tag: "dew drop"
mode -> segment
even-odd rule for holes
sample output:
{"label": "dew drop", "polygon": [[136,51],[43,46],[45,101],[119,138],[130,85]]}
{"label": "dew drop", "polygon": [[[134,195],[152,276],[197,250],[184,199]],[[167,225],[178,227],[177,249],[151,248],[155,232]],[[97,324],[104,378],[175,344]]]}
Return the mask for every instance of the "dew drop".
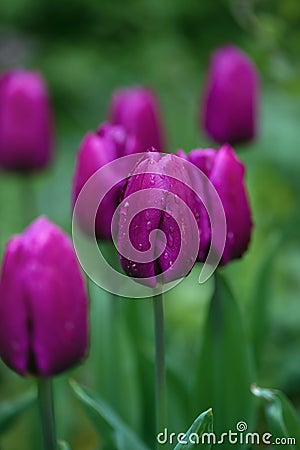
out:
{"label": "dew drop", "polygon": [[127,200],[124,205],[124,208],[128,208],[129,207],[129,203]]}
{"label": "dew drop", "polygon": [[139,242],[138,247],[141,251],[143,249],[143,245],[144,244],[140,243]]}
{"label": "dew drop", "polygon": [[146,228],[149,232],[151,230],[152,226],[151,221],[147,221],[146,226]]}
{"label": "dew drop", "polygon": [[163,256],[163,257],[166,261],[169,257],[169,256],[168,252],[165,252]]}
{"label": "dew drop", "polygon": [[180,199],[176,193],[174,196],[175,203],[179,204],[180,203]]}

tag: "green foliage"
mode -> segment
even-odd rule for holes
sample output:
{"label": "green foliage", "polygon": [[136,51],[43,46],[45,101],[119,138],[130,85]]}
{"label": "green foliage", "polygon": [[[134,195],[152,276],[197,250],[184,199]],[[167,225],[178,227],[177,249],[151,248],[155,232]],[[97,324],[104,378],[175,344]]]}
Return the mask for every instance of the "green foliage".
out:
{"label": "green foliage", "polygon": [[[184,439],[187,443],[182,444],[178,443],[174,450],[190,450],[197,446],[197,441],[195,438],[195,433],[199,438],[199,442],[201,442],[201,438],[205,432],[209,434],[213,432],[213,414],[211,408],[198,416],[189,429],[186,433],[186,435]],[[206,444],[201,444],[201,449],[210,449],[211,445],[208,443]],[[191,442],[194,441],[195,443]]]}
{"label": "green foliage", "polygon": [[121,450],[147,450],[147,448],[135,434],[111,408],[108,404],[101,399],[97,395],[82,387],[74,381],[71,381],[71,386],[76,396],[81,402],[94,423],[99,433],[103,439],[113,443]]}
{"label": "green foliage", "polygon": [[215,290],[210,303],[207,320],[204,327],[204,332],[201,349],[195,374],[195,380],[191,396],[194,401],[194,408],[205,408],[209,405],[214,409],[214,430],[218,436],[227,431],[236,429],[236,424],[243,419],[252,428],[254,410],[250,392],[250,386],[253,381],[253,374],[249,344],[240,311],[224,278],[216,273],[215,278]]}
{"label": "green foliage", "polygon": [[268,422],[269,428],[272,434],[272,439],[273,443],[276,438],[295,438],[295,445],[285,445],[290,450],[295,450],[299,447],[297,445],[300,441],[300,423],[295,410],[288,398],[283,393],[278,390],[264,389],[258,387],[255,384],[252,388],[252,393],[257,397],[262,400],[263,408]]}

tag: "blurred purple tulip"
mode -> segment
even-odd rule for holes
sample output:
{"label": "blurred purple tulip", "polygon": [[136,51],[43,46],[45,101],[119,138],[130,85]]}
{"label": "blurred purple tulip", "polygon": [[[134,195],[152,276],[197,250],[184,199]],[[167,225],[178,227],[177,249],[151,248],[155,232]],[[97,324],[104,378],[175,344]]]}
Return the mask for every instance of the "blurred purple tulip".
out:
{"label": "blurred purple tulip", "polygon": [[135,136],[140,146],[139,152],[145,151],[149,148],[153,147],[160,151],[165,150],[165,142],[159,106],[156,96],[152,91],[142,87],[135,87],[116,91],[113,96],[110,108],[110,121],[114,124],[123,126],[127,132]]}
{"label": "blurred purple tulip", "polygon": [[239,49],[233,46],[224,46],[215,51],[212,56],[209,70],[207,80],[200,120],[208,136],[213,140],[221,144],[226,143],[234,144],[238,143],[251,141],[255,137],[257,132],[258,112],[259,83],[257,71],[252,61]]}
{"label": "blurred purple tulip", "polygon": [[[227,237],[225,246],[221,260],[221,265],[225,265],[230,261],[234,259],[240,258],[247,249],[251,238],[252,225],[251,212],[247,193],[244,181],[245,169],[243,164],[239,161],[232,148],[227,144],[221,147],[219,151],[208,149],[205,150],[199,149],[192,151],[187,157],[188,161],[192,163],[200,169],[209,179],[214,186],[221,200],[225,213],[227,225]],[[205,260],[210,244],[209,220],[203,204],[199,200],[198,205],[201,218],[200,223],[202,232],[200,232],[201,237],[200,248],[198,259],[203,262]]]}
{"label": "blurred purple tulip", "polygon": [[[124,194],[123,204],[120,213],[118,246],[121,264],[126,274],[137,279],[145,277],[144,283],[155,288],[157,284],[157,275],[162,274],[161,282],[166,283],[181,278],[188,273],[193,252],[199,240],[197,225],[193,227],[191,217],[183,207],[182,203],[186,204],[191,214],[196,215],[196,206],[192,190],[187,186],[190,181],[186,172],[183,168],[179,158],[174,155],[161,156],[157,151],[147,153],[144,159],[136,165],[128,181]],[[144,252],[148,253],[146,262],[141,262]],[[129,234],[126,230],[130,222]],[[140,195],[135,197],[136,192]],[[164,234],[165,242],[162,237]]]}
{"label": "blurred purple tulip", "polygon": [[40,217],[25,230],[22,235],[13,237],[8,243],[5,252],[0,283],[0,355],[5,363],[12,369],[21,375],[31,374],[42,377],[48,377],[63,372],[80,362],[86,354],[88,345],[88,302],[83,279],[71,241],[59,228],[44,217]]}
{"label": "blurred purple tulip", "polygon": [[13,171],[25,172],[37,170],[44,168],[49,162],[52,156],[53,128],[51,111],[47,87],[41,74],[23,70],[7,72],[0,79],[0,165],[3,169]]}
{"label": "blurred purple tulip", "polygon": [[[73,178],[72,197],[73,208],[81,190],[90,177],[102,167],[112,161],[120,157],[138,152],[139,148],[135,137],[128,135],[122,126],[115,126],[108,123],[103,123],[98,129],[96,133],[92,132],[87,133],[82,142],[78,153],[75,170]],[[102,201],[97,213],[95,229],[97,239],[111,239],[111,223],[114,212],[118,205],[120,193],[122,186],[122,182],[111,189],[106,195]],[[79,219],[83,228],[89,228],[85,225],[85,221],[90,221],[89,216],[90,206],[86,204],[85,212],[81,210],[81,216]]]}

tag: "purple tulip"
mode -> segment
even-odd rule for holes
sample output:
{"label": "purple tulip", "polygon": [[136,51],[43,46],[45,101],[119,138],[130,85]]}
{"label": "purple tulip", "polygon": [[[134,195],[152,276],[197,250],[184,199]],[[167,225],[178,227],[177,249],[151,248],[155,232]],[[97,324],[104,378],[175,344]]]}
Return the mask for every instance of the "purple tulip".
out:
{"label": "purple tulip", "polygon": [[110,119],[112,123],[123,126],[127,132],[135,136],[140,146],[140,153],[150,148],[153,147],[162,152],[165,147],[164,137],[160,114],[159,106],[156,97],[152,91],[142,87],[136,87],[116,91],[113,96],[110,108]]}
{"label": "purple tulip", "polygon": [[44,168],[49,162],[52,156],[52,142],[53,138],[52,119],[47,88],[44,80],[40,74],[36,72],[20,71],[13,71],[5,74],[0,78],[0,165],[3,169],[23,172],[32,171]]}
{"label": "purple tulip", "polygon": [[0,283],[0,356],[9,367],[21,375],[31,374],[43,377],[48,377],[63,372],[81,361],[87,352],[88,340],[88,302],[83,279],[71,241],[58,227],[43,217],[39,217],[21,235],[13,237],[8,243],[5,252]]}
{"label": "purple tulip", "polygon": [[[139,152],[139,148],[135,137],[128,135],[122,126],[115,126],[108,123],[103,123],[98,129],[96,133],[92,132],[88,133],[84,138],[81,144],[77,157],[76,165],[73,180],[73,185],[72,202],[74,206],[80,192],[84,185],[92,175],[105,165],[119,157]],[[95,230],[97,239],[111,239],[111,223],[114,212],[118,205],[122,184],[119,184],[110,190],[104,198],[97,212]],[[84,222],[89,220],[90,205],[86,204],[85,212],[81,210],[80,221],[83,229],[88,229]]]}
{"label": "purple tulip", "polygon": [[213,53],[207,79],[207,83],[204,97],[203,108],[200,119],[208,136],[215,141],[221,144],[226,143],[232,144],[250,141],[255,137],[257,126],[259,83],[257,70],[251,60],[239,49],[233,46],[224,46]]}
{"label": "purple tulip", "polygon": [[[120,213],[118,246],[121,264],[126,274],[137,279],[144,278],[144,283],[155,288],[158,281],[157,276],[162,275],[159,281],[165,283],[178,279],[186,275],[191,267],[191,260],[195,251],[195,243],[199,242],[197,223],[193,226],[191,214],[196,217],[196,206],[192,190],[188,186],[190,180],[178,157],[174,155],[161,156],[158,152],[149,152],[142,161],[137,164],[128,180]],[[183,203],[187,205],[188,211],[184,209]],[[148,255],[143,263],[143,255]]]}
{"label": "purple tulip", "polygon": [[[225,213],[227,225],[227,237],[221,261],[222,266],[226,264],[233,259],[240,258],[247,249],[251,238],[252,224],[251,214],[248,197],[244,181],[245,170],[244,166],[238,159],[230,146],[226,144],[218,151],[211,149],[202,150],[198,149],[191,152],[188,156],[188,161],[192,163],[200,169],[209,179],[214,186],[221,200]],[[201,227],[201,236],[200,251],[198,257],[199,261],[204,261],[210,246],[210,235],[208,217],[203,204],[197,204],[202,218]]]}

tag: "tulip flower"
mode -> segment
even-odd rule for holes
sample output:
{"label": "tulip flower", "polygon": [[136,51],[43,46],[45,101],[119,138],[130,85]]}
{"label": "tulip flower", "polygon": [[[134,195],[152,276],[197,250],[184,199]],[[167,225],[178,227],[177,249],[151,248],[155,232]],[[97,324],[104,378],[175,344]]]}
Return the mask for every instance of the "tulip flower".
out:
{"label": "tulip flower", "polygon": [[[202,150],[198,149],[191,152],[188,156],[188,161],[192,163],[200,169],[209,179],[215,188],[221,200],[225,213],[227,225],[227,236],[225,246],[221,260],[221,265],[225,265],[232,260],[241,257],[247,249],[251,238],[252,225],[251,212],[246,187],[244,182],[245,170],[244,165],[239,161],[232,148],[227,144],[218,151],[211,149]],[[204,261],[210,246],[210,232],[207,230],[208,218],[203,204],[197,205],[204,224],[200,223],[205,232],[201,233],[200,251],[198,257],[199,261]]]}
{"label": "tulip flower", "polygon": [[20,71],[12,71],[5,74],[0,78],[0,167],[8,171],[28,172],[44,168],[49,162],[52,156],[52,120],[47,87],[41,74],[24,70]]}
{"label": "tulip flower", "polygon": [[251,141],[255,136],[257,131],[257,125],[259,85],[257,70],[251,60],[239,49],[233,46],[224,46],[213,53],[208,74],[200,120],[203,125],[205,131],[211,139],[221,144],[226,143],[234,144],[238,143]]}
{"label": "tulip flower", "polygon": [[[105,123],[99,126],[97,132],[91,132],[87,133],[82,142],[78,154],[73,179],[72,202],[74,206],[82,188],[91,176],[105,165],[114,160],[120,157],[139,152],[139,148],[135,137],[128,135],[122,126],[114,126],[108,123]],[[106,195],[101,203],[96,216],[95,232],[98,239],[111,239],[111,225],[112,217],[118,205],[122,185],[119,184],[111,189]],[[85,220],[89,220],[89,206],[87,203],[86,208],[86,218],[80,217],[79,219],[83,228],[87,228],[84,223]]]}
{"label": "tulip flower", "polygon": [[110,121],[114,124],[123,126],[127,132],[135,136],[140,146],[140,152],[146,151],[149,148],[154,147],[159,151],[163,151],[165,147],[164,136],[159,107],[156,97],[152,91],[142,87],[135,87],[116,91],[113,96],[110,108]]}
{"label": "tulip flower", "polygon": [[[196,205],[193,192],[189,187],[190,180],[178,157],[174,155],[161,156],[157,151],[146,153],[145,158],[136,165],[131,174],[124,192],[124,197],[120,213],[119,228],[119,250],[121,264],[126,274],[137,279],[144,278],[146,284],[153,287],[157,286],[157,276],[161,275],[161,282],[166,283],[181,278],[189,272],[191,260],[199,239],[197,225],[193,226],[193,216],[196,217]],[[149,253],[146,262],[137,260],[136,256],[145,252]],[[162,232],[165,237],[165,243],[159,233],[154,233],[153,242],[149,237],[154,230]],[[130,221],[129,234],[127,228]],[[188,206],[185,210],[183,203]]]}
{"label": "tulip flower", "polygon": [[40,217],[31,224],[21,235],[13,237],[8,243],[5,251],[0,282],[0,356],[9,367],[22,376],[29,374],[44,378],[58,374],[72,367],[81,361],[87,352],[88,340],[88,302],[83,279],[71,241],[59,228],[44,217]]}

